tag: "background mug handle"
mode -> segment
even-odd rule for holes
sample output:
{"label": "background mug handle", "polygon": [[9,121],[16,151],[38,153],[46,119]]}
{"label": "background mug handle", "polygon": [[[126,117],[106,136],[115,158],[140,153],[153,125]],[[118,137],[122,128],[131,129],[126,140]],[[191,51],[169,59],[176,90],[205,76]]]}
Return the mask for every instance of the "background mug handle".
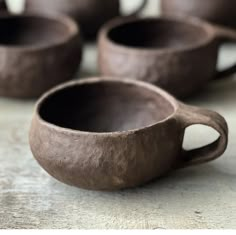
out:
{"label": "background mug handle", "polygon": [[181,128],[182,128],[184,132],[186,128],[192,125],[199,124],[205,125],[211,127],[217,131],[220,135],[218,139],[212,143],[206,146],[192,150],[188,151],[183,149],[182,152],[183,161],[181,163],[179,167],[181,168],[194,165],[203,163],[214,160],[222,155],[226,149],[228,141],[228,128],[227,124],[225,120],[222,116],[215,112],[195,107],[185,105],[181,103],[180,105],[180,109],[178,113],[178,118],[181,124]]}
{"label": "background mug handle", "polygon": [[124,16],[127,17],[134,17],[138,15],[146,6],[148,2],[148,0],[144,0],[140,3],[142,4],[135,10],[133,10],[135,11],[127,15]]}
{"label": "background mug handle", "polygon": [[[213,25],[215,37],[217,39],[219,39],[219,43],[222,44],[226,42],[236,42],[236,30],[235,30],[221,26],[215,25]],[[227,77],[228,77],[233,74],[236,73],[236,62],[234,65],[230,66],[230,67],[220,71],[217,71],[216,74],[215,79],[221,79]]]}

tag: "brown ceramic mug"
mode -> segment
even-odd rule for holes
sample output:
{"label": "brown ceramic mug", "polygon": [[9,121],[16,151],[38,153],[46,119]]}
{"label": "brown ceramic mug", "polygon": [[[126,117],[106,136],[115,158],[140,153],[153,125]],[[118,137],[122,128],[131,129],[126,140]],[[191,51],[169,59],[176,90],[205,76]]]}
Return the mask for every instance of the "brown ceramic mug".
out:
{"label": "brown ceramic mug", "polygon": [[78,27],[74,21],[64,16],[27,15],[29,14],[19,15],[0,14],[0,96],[23,98],[30,98],[37,97],[47,90],[58,84],[73,78],[78,69],[81,58],[81,46],[80,33]]}
{"label": "brown ceramic mug", "polygon": [[215,23],[224,25],[236,28],[236,1],[232,0],[206,0],[202,1],[198,0],[161,0],[161,12],[166,15],[172,15],[170,16],[179,15],[186,15],[195,16]]}
{"label": "brown ceramic mug", "polygon": [[[177,101],[163,90],[150,84],[138,81],[122,79],[94,78],[70,82],[59,86],[46,93],[37,103],[30,131],[30,145],[34,156],[42,167],[51,175],[57,179],[67,184],[88,189],[101,190],[111,190],[134,187],[166,174],[173,170],[214,160],[223,154],[227,146],[228,130],[224,118],[215,112],[185,105]],[[194,124],[201,124],[209,126],[219,132],[220,136],[215,142],[204,147],[189,151],[183,150],[182,146],[185,129]]]}
{"label": "brown ceramic mug", "polygon": [[236,65],[223,71],[216,71],[217,58],[219,46],[227,40],[232,40],[236,41],[236,31],[231,30],[221,27],[212,25],[198,19],[192,18],[174,18],[164,18],[122,19],[116,19],[111,21],[104,26],[100,32],[99,39],[99,52],[98,61],[101,74],[107,76],[130,77],[136,79],[152,83],[161,87],[178,97],[185,97],[190,95],[198,90],[202,87],[210,80],[214,78],[221,78],[236,72]]}
{"label": "brown ceramic mug", "polygon": [[[70,1],[62,0],[26,0],[26,11],[47,12],[58,12],[66,14],[74,18],[79,25],[81,26],[82,30],[86,37],[90,37],[90,38],[95,36],[98,30],[104,23],[113,18],[121,15],[120,8],[120,0],[68,0]],[[136,15],[141,12],[141,11],[145,6],[148,0],[144,0],[142,3],[131,15]]]}

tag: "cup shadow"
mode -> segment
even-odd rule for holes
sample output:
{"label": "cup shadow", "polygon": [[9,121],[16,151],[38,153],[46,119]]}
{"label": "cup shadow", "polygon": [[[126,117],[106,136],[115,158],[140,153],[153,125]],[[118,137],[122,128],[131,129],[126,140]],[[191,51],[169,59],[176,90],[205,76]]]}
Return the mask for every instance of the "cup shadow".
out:
{"label": "cup shadow", "polygon": [[125,196],[130,199],[133,197],[137,199],[140,195],[142,198],[145,194],[149,195],[152,194],[157,194],[168,189],[171,190],[184,190],[190,183],[193,185],[198,185],[198,187],[201,187],[201,181],[203,186],[204,185],[211,183],[213,187],[217,178],[226,181],[233,181],[233,176],[229,173],[221,170],[217,164],[211,164],[207,164],[178,170],[168,174],[168,175],[153,180],[142,185],[138,187],[127,189],[120,190],[116,191],[94,191],[90,190],[80,189],[62,184],[57,181],[53,180],[49,180],[50,187],[54,188],[57,191],[65,192],[71,195],[76,194],[89,194],[99,198],[104,197],[104,195],[107,199],[118,198],[122,198]]}

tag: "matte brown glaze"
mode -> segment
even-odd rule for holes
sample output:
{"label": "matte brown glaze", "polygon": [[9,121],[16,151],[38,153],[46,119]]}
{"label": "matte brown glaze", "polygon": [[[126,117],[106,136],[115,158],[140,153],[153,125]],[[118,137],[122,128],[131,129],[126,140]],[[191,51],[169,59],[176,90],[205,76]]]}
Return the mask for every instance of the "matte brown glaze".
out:
{"label": "matte brown glaze", "polygon": [[[81,27],[83,32],[86,37],[94,37],[99,29],[104,23],[113,18],[121,15],[120,10],[120,0],[102,0],[102,2],[99,0],[68,0],[70,1],[62,0],[26,0],[26,7],[27,11],[54,12],[60,12],[68,15],[74,18]],[[144,0],[140,7],[132,14],[137,14],[143,9],[147,2],[147,0]]]}
{"label": "matte brown glaze", "polygon": [[163,14],[172,16],[177,15],[186,15],[195,16],[215,23],[232,27],[236,27],[236,1],[232,0],[206,0],[202,1],[198,0],[161,0],[161,10]]}
{"label": "matte brown glaze", "polygon": [[116,19],[106,24],[102,29],[99,36],[99,50],[98,61],[101,74],[107,76],[129,77],[140,80],[152,83],[161,87],[178,97],[185,97],[190,95],[197,91],[209,81],[216,77],[219,78],[232,74],[236,71],[236,65],[221,72],[216,71],[217,58],[219,45],[227,40],[236,40],[236,31],[231,30],[217,26],[211,25],[203,21],[193,18],[178,18],[174,19],[170,18],[149,18],[139,19],[135,18],[133,19]]}
{"label": "matte brown glaze", "polygon": [[[138,186],[176,169],[213,160],[221,156],[227,147],[228,130],[227,125],[223,117],[214,112],[184,105],[162,90],[150,84],[132,80],[101,78],[92,78],[83,80],[70,82],[57,87],[45,94],[37,103],[30,131],[30,145],[34,156],[42,167],[51,175],[57,179],[67,184],[88,189],[101,190],[113,190]],[[189,151],[183,150],[182,146],[185,129],[192,124],[201,124],[210,126],[220,133],[220,137],[215,142],[202,148]]]}
{"label": "matte brown glaze", "polygon": [[67,17],[61,16],[26,15],[17,16],[2,14],[0,16],[0,59],[1,63],[0,70],[0,95],[3,96],[23,98],[30,98],[37,97],[49,89],[58,84],[73,78],[79,66],[81,58],[81,45],[80,34],[77,25]]}

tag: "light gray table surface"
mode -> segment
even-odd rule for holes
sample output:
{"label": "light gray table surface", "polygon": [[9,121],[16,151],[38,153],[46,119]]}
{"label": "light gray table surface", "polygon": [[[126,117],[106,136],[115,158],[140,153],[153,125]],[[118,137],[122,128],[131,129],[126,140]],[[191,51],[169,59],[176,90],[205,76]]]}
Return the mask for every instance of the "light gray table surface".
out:
{"label": "light gray table surface", "polygon": [[[4,98],[0,98],[0,228],[77,228],[90,229],[94,228],[101,229],[111,228],[116,229],[121,228],[162,229],[195,228],[227,228],[236,229],[236,124],[236,77],[219,81],[212,82],[194,98],[185,101],[189,104],[196,105],[217,111],[225,117],[228,123],[230,132],[228,149],[222,157],[215,161],[207,164],[176,171],[166,177],[139,188],[115,192],[98,192],[88,191],[67,186],[50,177],[37,163],[32,156],[28,143],[28,132],[35,101],[22,101]],[[210,129],[197,126],[187,130],[185,146],[193,148],[210,142],[217,137],[216,133]],[[96,75],[96,49],[94,45],[87,45],[80,77],[86,77]],[[236,47],[229,46],[224,48],[219,65],[227,64],[236,60]]]}

